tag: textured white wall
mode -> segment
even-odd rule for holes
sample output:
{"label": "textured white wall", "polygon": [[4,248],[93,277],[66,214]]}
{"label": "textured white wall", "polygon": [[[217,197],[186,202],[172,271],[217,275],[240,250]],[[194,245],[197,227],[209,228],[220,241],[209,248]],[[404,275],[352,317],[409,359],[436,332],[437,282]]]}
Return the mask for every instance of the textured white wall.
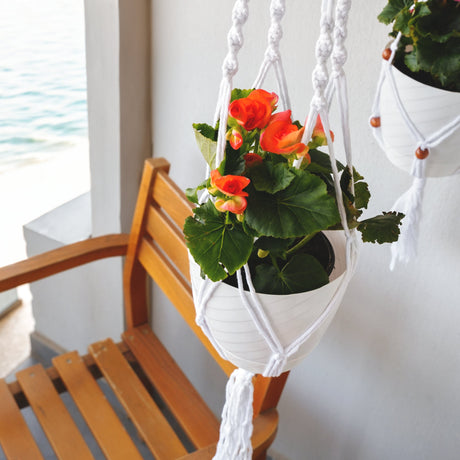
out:
{"label": "textured white wall", "polygon": [[[317,349],[291,374],[280,405],[281,422],[275,448],[292,460],[312,459],[317,460],[458,459],[460,447],[460,395],[460,307],[460,247],[456,230],[460,223],[457,201],[460,190],[460,177],[429,180],[426,190],[418,260],[389,272],[389,247],[374,245],[363,246],[358,270],[335,320]],[[212,121],[233,1],[189,0],[185,2],[152,1],[153,95],[154,156],[167,156],[172,165],[172,175],[182,187],[192,186],[204,177],[204,164],[196,147],[191,127],[192,122]],[[374,141],[367,122],[380,65],[379,56],[387,40],[387,29],[376,21],[376,17],[386,1],[354,0],[349,27],[347,74],[349,78],[352,132],[355,164],[369,182],[374,197],[368,215],[389,209],[395,200],[410,184],[409,177],[391,165]],[[310,75],[314,64],[314,41],[317,35],[320,1],[289,0],[282,49],[296,118],[304,118],[311,93]],[[220,410],[224,380],[198,347],[182,349],[183,326],[177,324],[175,314],[167,312],[166,301],[156,298],[154,317],[156,331],[167,342],[216,410]],[[240,71],[234,85],[250,88],[262,56],[268,19],[268,0],[252,0],[251,16],[245,28],[246,41],[240,57]]]}

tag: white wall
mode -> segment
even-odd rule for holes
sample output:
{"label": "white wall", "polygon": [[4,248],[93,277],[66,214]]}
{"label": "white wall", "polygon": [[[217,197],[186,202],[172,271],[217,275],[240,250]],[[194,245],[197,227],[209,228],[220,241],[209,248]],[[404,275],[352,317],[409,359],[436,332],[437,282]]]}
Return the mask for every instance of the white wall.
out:
{"label": "white wall", "polygon": [[[459,177],[429,180],[426,190],[418,260],[389,272],[389,247],[369,245],[363,246],[359,268],[335,320],[317,349],[291,374],[280,405],[281,421],[275,448],[292,460],[312,459],[317,460],[457,459],[460,448],[460,371],[460,271],[457,229],[460,224],[456,201],[460,191]],[[172,175],[182,187],[192,186],[204,177],[204,164],[195,145],[191,126],[193,122],[212,121],[232,4],[228,1],[196,0],[169,2],[153,0],[152,5],[154,156],[167,156],[172,165]],[[376,21],[376,17],[386,1],[354,0],[348,44],[349,58],[346,68],[349,79],[352,129],[355,164],[369,182],[373,196],[369,214],[389,209],[394,201],[410,184],[408,176],[391,165],[374,141],[367,121],[380,64],[379,56],[386,42],[387,29]],[[320,2],[289,0],[285,24],[285,37],[282,48],[296,118],[304,118],[311,91],[310,76],[314,63],[314,41],[317,37]],[[198,348],[181,349],[183,329],[173,313],[168,313],[165,300],[156,298],[154,320],[158,334],[173,348],[181,362],[191,369],[193,378],[216,410],[221,410],[223,377],[216,381],[217,371]],[[251,87],[265,42],[268,0],[253,0],[250,6],[252,15],[245,29],[246,43],[240,59],[241,69],[234,84],[240,87]]]}

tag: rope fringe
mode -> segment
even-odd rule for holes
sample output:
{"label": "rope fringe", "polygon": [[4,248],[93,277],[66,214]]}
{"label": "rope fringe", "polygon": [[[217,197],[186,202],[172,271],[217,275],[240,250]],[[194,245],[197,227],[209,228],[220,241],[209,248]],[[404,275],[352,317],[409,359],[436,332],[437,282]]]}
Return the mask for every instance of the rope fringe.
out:
{"label": "rope fringe", "polygon": [[252,451],[251,438],[253,430],[252,420],[253,414],[253,387],[252,380],[254,374],[242,369],[236,369],[231,375],[226,387],[226,400],[222,415],[222,420],[220,428],[220,436],[216,453],[212,460],[252,460]]}

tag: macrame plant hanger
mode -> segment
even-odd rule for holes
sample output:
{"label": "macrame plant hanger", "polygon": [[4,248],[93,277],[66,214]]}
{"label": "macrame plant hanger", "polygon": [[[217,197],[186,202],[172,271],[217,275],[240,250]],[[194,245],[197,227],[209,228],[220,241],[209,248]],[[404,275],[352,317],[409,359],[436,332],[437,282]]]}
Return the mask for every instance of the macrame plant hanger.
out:
{"label": "macrame plant hanger", "polygon": [[383,151],[387,151],[388,148],[382,135],[380,116],[380,105],[382,88],[385,81],[389,82],[394,99],[403,120],[414,140],[414,156],[411,171],[413,177],[412,186],[393,204],[393,211],[404,212],[405,216],[398,241],[391,245],[391,251],[392,257],[389,269],[393,270],[398,262],[408,262],[417,256],[417,247],[419,227],[422,211],[423,196],[426,183],[426,171],[427,163],[430,159],[430,149],[436,147],[453,134],[460,128],[460,115],[456,117],[450,122],[428,136],[423,135],[411,118],[404,105],[396,83],[393,71],[393,63],[398,46],[402,36],[400,31],[389,47],[391,53],[387,59],[383,59],[370,119],[370,123],[373,128],[374,136]]}
{"label": "macrame plant hanger", "polygon": [[[316,66],[313,73],[314,95],[311,102],[302,142],[307,143],[311,137],[318,114],[321,120],[326,134],[328,151],[330,156],[337,202],[346,240],[346,271],[337,286],[333,296],[318,318],[289,345],[283,346],[276,333],[253,286],[248,266],[237,272],[238,287],[240,299],[260,334],[271,350],[271,355],[262,374],[267,377],[275,377],[285,371],[287,361],[321,326],[331,321],[339,306],[356,266],[358,254],[358,242],[355,230],[348,227],[333,143],[330,135],[329,111],[332,95],[336,92],[340,112],[344,147],[348,169],[352,172],[352,160],[348,116],[348,106],[346,78],[343,69],[347,56],[344,44],[347,33],[346,27],[352,0],[322,0],[320,34],[316,44]],[[232,373],[227,384],[225,405],[223,409],[219,440],[214,460],[249,460],[252,456],[251,438],[252,432],[253,372],[239,367]],[[224,160],[228,111],[234,77],[238,69],[237,54],[243,44],[242,28],[248,17],[248,0],[237,0],[232,11],[232,26],[228,35],[228,53],[223,64],[223,76],[220,87],[214,122],[220,120],[215,167]],[[285,0],[272,0],[270,6],[271,23],[268,35],[268,44],[263,61],[253,87],[258,89],[262,85],[269,69],[273,67],[279,87],[280,98],[284,109],[290,109],[290,102],[279,47],[282,34],[281,21],[285,12]],[[193,292],[196,308],[196,321],[222,357],[231,361],[225,350],[214,337],[206,319],[207,304],[219,284],[204,279],[199,286],[193,285]],[[249,292],[244,290],[243,275],[249,287]],[[327,68],[331,61],[331,73]],[[352,182],[351,193],[355,189]]]}

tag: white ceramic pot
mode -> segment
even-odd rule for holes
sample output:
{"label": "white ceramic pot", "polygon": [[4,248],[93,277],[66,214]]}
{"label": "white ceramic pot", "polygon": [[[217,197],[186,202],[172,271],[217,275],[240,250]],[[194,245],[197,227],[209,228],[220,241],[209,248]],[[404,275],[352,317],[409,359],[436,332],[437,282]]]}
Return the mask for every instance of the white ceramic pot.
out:
{"label": "white ceramic pot", "polygon": [[[432,87],[419,82],[409,77],[393,66],[393,74],[402,102],[414,124],[426,138],[456,118],[460,113],[460,93],[448,91]],[[399,111],[388,77],[382,87],[380,106],[382,136],[385,144],[387,156],[392,163],[403,170],[411,172],[416,148],[416,143]],[[458,130],[438,146],[430,149],[430,154],[426,161],[426,177],[438,177],[452,175],[460,172],[460,130]]]}
{"label": "white ceramic pot", "polygon": [[[238,289],[221,282],[208,302],[205,315],[207,322],[215,341],[224,349],[228,359],[235,365],[255,373],[263,372],[271,356],[271,351],[265,340],[260,334],[241,301]],[[261,303],[271,324],[283,347],[288,346],[314,323],[324,310],[334,295],[345,273],[346,268],[345,239],[342,231],[330,231],[325,233],[333,247],[335,255],[335,265],[330,277],[330,283],[316,290],[298,294],[280,295],[258,294]],[[317,344],[332,320],[339,305],[338,301],[336,306],[329,313],[326,320],[320,326],[288,361],[283,371],[291,369],[311,351]],[[203,280],[200,276],[199,266],[191,259],[191,275],[194,294],[198,291]]]}

